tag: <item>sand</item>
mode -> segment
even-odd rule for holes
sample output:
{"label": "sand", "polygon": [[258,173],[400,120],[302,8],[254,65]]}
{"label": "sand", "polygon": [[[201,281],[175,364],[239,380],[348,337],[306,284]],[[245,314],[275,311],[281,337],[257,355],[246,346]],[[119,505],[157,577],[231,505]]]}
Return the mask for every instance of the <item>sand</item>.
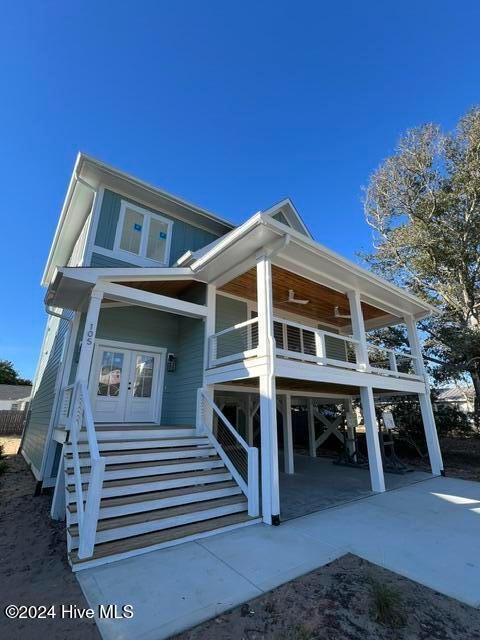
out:
{"label": "sand", "polygon": [[56,605],[56,611],[61,604],[72,604],[84,609],[88,606],[84,598],[79,585],[67,562],[65,523],[52,521],[49,516],[51,495],[34,496],[35,481],[22,457],[11,454],[18,449],[19,439],[3,438],[1,444],[6,443],[4,451],[8,466],[7,472],[0,477],[0,638],[7,640],[38,640],[45,637],[54,640],[99,640],[100,636],[93,620],[48,619],[38,620],[9,620],[3,612],[7,604],[26,605]]}

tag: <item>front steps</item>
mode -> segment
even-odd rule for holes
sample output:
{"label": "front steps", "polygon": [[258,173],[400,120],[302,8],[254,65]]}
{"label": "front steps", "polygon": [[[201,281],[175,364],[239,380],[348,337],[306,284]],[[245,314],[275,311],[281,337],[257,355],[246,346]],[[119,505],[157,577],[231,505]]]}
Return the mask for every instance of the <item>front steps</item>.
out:
{"label": "front steps", "polygon": [[[195,430],[189,427],[123,425],[95,425],[100,453],[106,460],[94,554],[91,558],[80,560],[77,554],[79,539],[77,511],[71,445],[67,444],[64,462],[68,546],[69,560],[74,571],[202,537],[260,521],[247,515],[247,499],[206,437],[196,435]],[[87,496],[90,465],[86,433],[80,432],[79,447],[84,500]]]}

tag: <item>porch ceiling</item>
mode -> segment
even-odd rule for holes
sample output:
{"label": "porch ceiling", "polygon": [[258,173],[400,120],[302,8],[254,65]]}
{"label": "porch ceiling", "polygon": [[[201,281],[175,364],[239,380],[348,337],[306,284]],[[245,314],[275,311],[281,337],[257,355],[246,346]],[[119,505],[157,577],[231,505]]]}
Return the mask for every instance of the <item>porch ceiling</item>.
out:
{"label": "porch ceiling", "polygon": [[157,281],[153,280],[143,281],[123,281],[113,282],[120,285],[153,293],[176,297],[186,293],[189,289],[197,287],[203,287],[202,283],[192,279],[190,280],[183,279],[181,280],[161,280]]}
{"label": "porch ceiling", "polygon": [[[336,318],[334,314],[334,308],[338,306],[340,314],[349,314],[349,302],[347,296],[342,293],[286,270],[276,265],[272,265],[272,286],[273,302],[275,308],[311,319],[340,327],[347,327],[351,324],[349,318]],[[219,290],[228,293],[256,301],[257,295],[256,269],[253,268],[223,285]],[[385,311],[368,304],[362,303],[363,314],[366,323],[372,325],[400,322],[400,318],[385,313]],[[304,305],[288,302],[289,289],[294,289],[296,298],[309,300],[308,304]]]}
{"label": "porch ceiling", "polygon": [[[315,394],[330,395],[333,397],[357,397],[360,393],[360,389],[358,386],[301,380],[280,377],[276,377],[276,387],[278,391],[288,391],[306,394],[311,393]],[[216,389],[220,390],[224,386],[230,389],[234,387],[238,387],[239,391],[243,388],[258,389],[259,382],[259,378],[250,378],[229,382],[224,385],[220,384],[216,385]],[[390,397],[398,395],[405,395],[405,392],[399,392],[378,388],[373,388],[374,395],[381,395]]]}

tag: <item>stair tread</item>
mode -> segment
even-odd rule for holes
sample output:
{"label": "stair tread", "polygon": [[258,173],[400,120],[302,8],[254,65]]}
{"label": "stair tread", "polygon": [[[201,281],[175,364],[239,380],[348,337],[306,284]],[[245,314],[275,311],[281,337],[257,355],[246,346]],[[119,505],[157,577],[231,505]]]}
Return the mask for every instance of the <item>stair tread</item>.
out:
{"label": "stair tread", "polygon": [[[168,452],[173,453],[177,452],[180,453],[192,451],[193,452],[199,449],[213,449],[213,447],[207,440],[205,445],[200,445],[176,447],[149,448],[145,450],[138,451],[137,449],[129,449],[114,451],[116,450],[108,451],[101,451],[101,457],[112,457],[120,455],[144,455],[147,453],[166,453]],[[90,456],[89,452],[80,452],[78,457],[88,459]],[[74,457],[72,453],[66,453],[65,457],[70,460]]]}
{"label": "stair tread", "polygon": [[[245,508],[247,504],[245,496],[241,495],[214,499],[203,502],[171,507],[133,514],[100,520],[97,526],[97,532],[105,531],[109,530],[156,520],[160,520],[181,515],[204,511],[214,508],[236,504],[245,502]],[[78,536],[78,525],[73,525],[67,529],[72,536]]]}
{"label": "stair tread", "polygon": [[[204,485],[199,485],[192,487],[184,487],[172,489],[159,490],[155,491],[138,494],[134,494],[126,496],[119,496],[107,498],[103,498],[100,503],[100,508],[105,508],[145,502],[166,498],[214,491],[220,489],[225,489],[239,486],[232,480]],[[73,503],[68,506],[69,512],[76,513],[77,509],[76,504]]]}
{"label": "stair tread", "polygon": [[[214,468],[214,469],[187,471],[182,471],[177,473],[129,478],[114,480],[104,480],[103,487],[108,488],[136,485],[136,484],[140,485],[152,482],[173,480],[180,479],[186,479],[192,477],[206,476],[214,474],[223,474],[229,472],[224,468]],[[74,484],[71,484],[67,486],[67,490],[72,493],[76,492]],[[85,489],[88,489],[88,483],[85,483],[81,486]]]}
{"label": "stair tread", "polygon": [[[219,455],[214,455],[210,456],[204,456],[196,458],[184,458],[165,460],[154,460],[137,462],[110,464],[108,469],[111,471],[129,469],[135,469],[139,468],[165,466],[179,464],[188,464],[199,463],[207,461],[220,460]],[[73,475],[75,469],[69,468],[65,470],[68,475]],[[90,470],[90,466],[81,466],[84,472]]]}
{"label": "stair tread", "polygon": [[[164,436],[159,437],[149,436],[144,436],[140,437],[136,436],[129,438],[120,438],[110,439],[105,441],[101,440],[98,444],[103,445],[109,445],[140,442],[162,442],[170,440],[181,441],[188,441],[201,439],[204,440],[209,440],[206,436],[189,435],[187,436],[183,435],[179,436]],[[78,444],[87,444],[87,440],[81,440]],[[67,446],[71,448],[71,442],[66,442]]]}
{"label": "stair tread", "polygon": [[95,545],[93,556],[84,560],[80,560],[76,551],[70,553],[70,559],[73,564],[78,564],[118,554],[145,548],[166,542],[177,540],[195,534],[203,533],[224,527],[249,521],[256,520],[256,518],[252,518],[244,512],[242,513],[231,514],[159,531],[143,534],[136,536]]}
{"label": "stair tread", "polygon": [[187,425],[158,425],[150,423],[138,424],[109,424],[95,423],[95,431],[127,431],[150,430],[154,430],[160,432],[163,430],[176,430],[185,429],[190,430],[194,427]]}

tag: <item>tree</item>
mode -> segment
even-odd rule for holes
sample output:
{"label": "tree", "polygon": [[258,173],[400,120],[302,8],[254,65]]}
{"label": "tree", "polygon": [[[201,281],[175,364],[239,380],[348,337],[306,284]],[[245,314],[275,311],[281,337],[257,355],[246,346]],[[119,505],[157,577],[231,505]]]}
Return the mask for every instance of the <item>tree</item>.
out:
{"label": "tree", "polygon": [[32,385],[31,381],[27,379],[20,378],[11,361],[4,360],[0,360],[0,384],[25,385]]}
{"label": "tree", "polygon": [[445,133],[436,125],[428,124],[409,131],[400,140],[393,156],[386,159],[370,178],[364,201],[366,219],[374,232],[374,252],[364,256],[374,271],[401,286],[406,287],[436,308],[438,313],[420,324],[426,336],[424,346],[425,354],[437,363],[430,371],[437,381],[461,379],[470,375],[475,391],[477,413],[480,408],[480,107],[475,107],[461,118],[454,132]]}

